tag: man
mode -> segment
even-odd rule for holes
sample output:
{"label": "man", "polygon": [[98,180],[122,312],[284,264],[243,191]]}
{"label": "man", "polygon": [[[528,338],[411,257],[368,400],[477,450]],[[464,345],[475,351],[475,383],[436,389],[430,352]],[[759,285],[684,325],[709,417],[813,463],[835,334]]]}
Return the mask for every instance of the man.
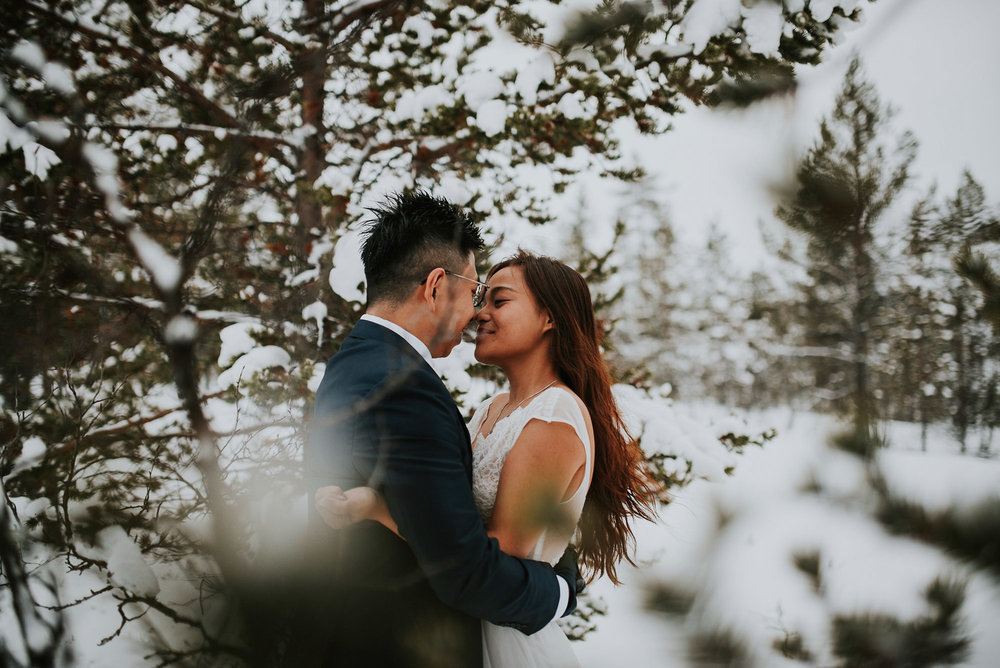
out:
{"label": "man", "polygon": [[330,600],[324,612],[324,665],[351,666],[480,666],[482,657],[480,618],[532,633],[575,606],[575,564],[558,577],[548,564],[514,558],[501,552],[496,541],[488,536],[473,501],[471,449],[465,424],[445,386],[429,364],[432,357],[446,356],[460,340],[486,290],[475,272],[474,253],[484,245],[477,228],[457,206],[419,191],[391,197],[375,214],[362,250],[369,299],[365,314],[330,361],[316,397],[315,415],[305,460],[310,493],[330,484],[346,489],[366,484],[382,492],[404,541],[378,523],[364,522],[341,531],[329,530],[313,511],[311,530],[325,559],[322,569]]}

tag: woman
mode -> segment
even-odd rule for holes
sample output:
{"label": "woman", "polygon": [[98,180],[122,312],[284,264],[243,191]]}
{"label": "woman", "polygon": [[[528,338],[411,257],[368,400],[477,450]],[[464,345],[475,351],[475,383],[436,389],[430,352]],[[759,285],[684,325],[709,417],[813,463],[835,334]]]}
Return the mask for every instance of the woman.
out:
{"label": "woman", "polygon": [[[627,549],[633,538],[630,523],[633,517],[652,519],[655,489],[644,468],[641,450],[625,429],[611,391],[611,380],[599,350],[599,335],[588,286],[580,274],[561,262],[522,251],[489,270],[487,299],[477,316],[476,359],[503,369],[510,389],[479,406],[469,424],[473,448],[473,489],[479,511],[491,534],[507,554],[555,563],[576,533],[581,570],[589,579],[604,573],[617,584],[616,564],[623,559],[634,563]],[[484,666],[498,668],[521,666],[560,666],[576,664],[569,642],[555,623],[530,636],[483,621]],[[328,521],[335,529],[350,521],[376,519],[395,531],[395,524],[377,494],[367,487],[343,492],[329,487],[316,501],[324,505],[326,518],[338,513],[345,522]]]}

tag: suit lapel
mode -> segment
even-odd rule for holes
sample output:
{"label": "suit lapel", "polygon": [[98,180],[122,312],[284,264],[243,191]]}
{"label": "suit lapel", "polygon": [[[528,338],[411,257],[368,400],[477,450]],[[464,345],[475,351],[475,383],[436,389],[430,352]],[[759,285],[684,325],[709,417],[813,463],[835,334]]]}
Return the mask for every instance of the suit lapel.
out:
{"label": "suit lapel", "polygon": [[464,440],[465,447],[461,449],[463,458],[463,464],[466,470],[470,485],[472,481],[473,468],[472,463],[472,454],[471,441],[465,421],[461,413],[456,406],[455,411],[456,418],[459,430]]}
{"label": "suit lapel", "polygon": [[434,378],[437,391],[453,405],[457,429],[462,436],[465,445],[461,449],[463,461],[470,483],[472,479],[472,457],[471,442],[464,418],[453,400],[449,391],[437,373],[415,349],[404,339],[390,330],[378,324],[365,320],[360,320],[348,336],[369,341],[379,341],[403,357],[408,365],[412,364],[414,372],[422,372],[428,374]]}

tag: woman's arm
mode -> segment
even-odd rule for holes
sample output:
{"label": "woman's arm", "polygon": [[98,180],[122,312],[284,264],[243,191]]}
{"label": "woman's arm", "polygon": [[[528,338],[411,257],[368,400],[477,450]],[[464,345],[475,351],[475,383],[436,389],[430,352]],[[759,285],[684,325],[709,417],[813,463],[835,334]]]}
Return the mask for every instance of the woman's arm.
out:
{"label": "woman's arm", "polygon": [[505,460],[501,473],[493,515],[488,528],[489,534],[497,539],[502,550],[508,554],[524,558],[531,552],[546,527],[563,523],[573,523],[575,518],[565,516],[561,501],[572,495],[583,481],[586,459],[584,446],[574,429],[568,424],[534,419],[527,424]]}

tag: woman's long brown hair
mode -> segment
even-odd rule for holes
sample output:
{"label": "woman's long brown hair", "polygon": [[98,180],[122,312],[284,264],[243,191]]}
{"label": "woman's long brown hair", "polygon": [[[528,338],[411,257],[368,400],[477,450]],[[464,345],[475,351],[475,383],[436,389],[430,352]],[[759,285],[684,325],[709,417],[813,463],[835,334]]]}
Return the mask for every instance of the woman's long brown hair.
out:
{"label": "woman's long brown hair", "polygon": [[654,515],[656,485],[646,470],[644,456],[636,440],[629,435],[611,391],[612,380],[599,348],[601,334],[596,323],[590,291],[586,281],[578,272],[559,261],[521,251],[491,268],[488,277],[507,267],[521,267],[526,284],[540,308],[550,313],[555,325],[551,340],[551,355],[560,379],[581,398],[590,413],[595,441],[593,476],[579,524],[581,538],[578,547],[582,570],[590,579],[603,573],[619,585],[615,566],[623,559],[636,565],[630,550],[635,541],[630,521],[635,517],[651,520]]}

